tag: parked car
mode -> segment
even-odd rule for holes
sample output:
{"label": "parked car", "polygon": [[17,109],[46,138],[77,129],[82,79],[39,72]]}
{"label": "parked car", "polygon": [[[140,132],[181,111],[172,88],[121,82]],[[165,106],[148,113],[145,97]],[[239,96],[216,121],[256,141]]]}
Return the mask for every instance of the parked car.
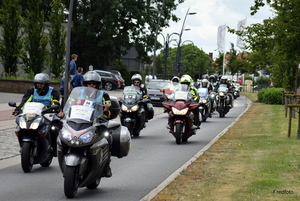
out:
{"label": "parked car", "polygon": [[123,78],[122,77],[121,73],[117,70],[104,70],[110,72],[118,76],[116,77],[118,78],[120,83],[120,87],[118,88],[123,89],[124,89],[125,85],[125,82]]}
{"label": "parked car", "polygon": [[101,70],[93,70],[96,72],[101,76],[102,88],[108,91],[110,91],[116,89],[120,87],[120,82],[117,76],[117,75],[114,74],[110,72]]}
{"label": "parked car", "polygon": [[165,89],[169,87],[171,83],[171,81],[167,80],[162,80],[156,79],[154,80],[150,80],[147,85],[146,88],[147,86],[148,95],[152,104],[152,105],[157,106],[162,106],[162,102],[166,99],[165,98],[162,91],[161,93],[160,91],[161,89]]}

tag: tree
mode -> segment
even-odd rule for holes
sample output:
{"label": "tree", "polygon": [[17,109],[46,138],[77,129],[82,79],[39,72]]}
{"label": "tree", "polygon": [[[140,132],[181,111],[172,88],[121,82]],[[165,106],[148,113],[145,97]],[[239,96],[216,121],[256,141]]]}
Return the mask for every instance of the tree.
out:
{"label": "tree", "polygon": [[44,17],[44,13],[38,8],[41,4],[41,0],[35,1],[37,0],[27,0],[28,8],[26,11],[26,17],[24,20],[24,29],[23,33],[24,37],[23,38],[24,50],[21,56],[22,60],[23,60],[24,64],[23,68],[26,73],[32,76],[43,71],[45,67],[48,52],[46,48],[48,41],[48,36],[44,32],[45,28]]}
{"label": "tree", "polygon": [[274,10],[274,18],[264,20],[262,24],[254,24],[246,28],[244,33],[235,32],[238,34],[246,36],[245,40],[248,44],[248,48],[255,52],[262,54],[263,62],[260,62],[265,65],[259,68],[269,68],[273,75],[272,80],[275,86],[284,88],[290,91],[296,91],[299,85],[298,76],[298,65],[300,62],[300,46],[298,45],[300,42],[300,18],[299,14],[300,10],[300,4],[299,0],[288,0],[290,1],[282,0],[255,0],[255,5],[251,7],[252,13],[253,16],[259,9],[259,8],[267,4]]}
{"label": "tree", "polygon": [[54,77],[59,77],[60,74],[63,70],[65,62],[65,55],[66,45],[65,41],[66,37],[67,34],[65,29],[62,25],[62,24],[64,17],[64,5],[60,3],[60,0],[54,0],[52,9],[52,13],[50,15],[50,25],[49,32],[50,54],[50,58],[49,62],[50,68],[50,72],[54,74],[56,76]]}
{"label": "tree", "polygon": [[[219,55],[212,64],[212,68],[213,67],[216,74],[218,75],[222,75],[223,73],[223,69],[224,55],[223,53],[219,51],[219,52],[218,56]],[[225,73],[225,70],[224,71]]]}
{"label": "tree", "polygon": [[[71,52],[80,55],[80,59],[84,67],[92,65],[96,68],[108,68],[115,59],[120,59],[130,47],[135,47],[139,54],[139,60],[151,63],[148,52],[153,51],[155,37],[155,33],[158,22],[159,13],[151,11],[155,5],[162,14],[159,32],[164,27],[168,26],[168,20],[178,21],[177,17],[170,12],[175,10],[178,4],[183,2],[183,0],[165,0],[165,5],[161,6],[164,0],[114,0],[97,0],[85,1],[74,1],[73,20],[71,43]],[[69,7],[69,0],[65,0],[66,7]]]}
{"label": "tree", "polygon": [[18,60],[22,48],[21,37],[19,34],[20,29],[22,20],[21,15],[22,11],[20,6],[18,6],[18,0],[3,0],[3,5],[0,11],[0,20],[2,23],[2,38],[4,38],[0,40],[0,55],[2,63],[4,67],[5,75],[8,76],[16,76],[18,69]]}
{"label": "tree", "polygon": [[[180,62],[183,63],[184,67],[184,74],[188,74],[190,75],[195,79],[196,79],[207,73],[208,69],[211,65],[211,61],[209,57],[204,51],[199,49],[197,46],[193,46],[192,44],[181,45],[181,52],[182,58]],[[177,48],[169,48],[167,62],[167,74],[171,74],[176,75],[177,69],[175,69],[174,65],[176,60],[176,56]],[[156,69],[158,74],[163,74],[164,66],[165,52],[163,49],[157,56],[157,64]]]}

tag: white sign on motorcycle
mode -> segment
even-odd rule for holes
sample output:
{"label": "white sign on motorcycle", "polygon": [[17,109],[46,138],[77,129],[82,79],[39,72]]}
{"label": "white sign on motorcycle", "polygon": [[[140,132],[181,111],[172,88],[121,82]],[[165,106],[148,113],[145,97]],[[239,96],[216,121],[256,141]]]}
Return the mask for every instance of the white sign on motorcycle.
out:
{"label": "white sign on motorcycle", "polygon": [[71,112],[70,119],[84,119],[82,120],[90,121],[92,114],[94,109],[90,107],[78,105],[74,105],[72,106],[71,107]]}

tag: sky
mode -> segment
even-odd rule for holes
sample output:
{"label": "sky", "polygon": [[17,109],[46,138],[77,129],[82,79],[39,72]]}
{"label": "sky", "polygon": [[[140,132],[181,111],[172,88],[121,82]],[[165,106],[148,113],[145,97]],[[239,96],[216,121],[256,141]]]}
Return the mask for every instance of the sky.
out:
{"label": "sky", "polygon": [[[187,41],[183,44],[191,44],[188,40],[192,40],[193,44],[206,53],[213,53],[213,58],[218,57],[217,44],[218,27],[225,24],[231,28],[237,29],[237,22],[246,18],[246,26],[255,23],[262,23],[264,19],[272,18],[272,13],[269,7],[266,6],[262,8],[253,16],[250,15],[250,7],[254,5],[254,0],[185,0],[185,2],[180,4],[173,13],[181,19],[177,23],[173,22],[170,22],[170,27],[166,28],[163,28],[162,34],[165,36],[174,32],[180,33],[183,24],[184,18],[189,8],[190,8],[189,12],[195,12],[198,14],[192,15],[187,15],[184,29],[191,29],[188,31],[183,31],[181,42]],[[236,49],[237,36],[226,31],[225,38],[225,50],[229,51],[231,46],[230,43],[234,44]],[[164,44],[164,38],[159,34],[157,40]],[[176,42],[172,42],[170,47],[176,47]],[[172,38],[177,39],[177,35],[173,35]]]}

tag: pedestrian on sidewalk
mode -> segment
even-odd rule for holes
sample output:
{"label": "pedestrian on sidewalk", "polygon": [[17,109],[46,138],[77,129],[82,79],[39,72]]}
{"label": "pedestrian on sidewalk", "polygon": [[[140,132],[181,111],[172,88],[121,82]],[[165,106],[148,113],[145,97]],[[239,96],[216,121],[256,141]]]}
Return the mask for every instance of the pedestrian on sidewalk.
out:
{"label": "pedestrian on sidewalk", "polygon": [[79,67],[77,71],[77,75],[75,75],[70,83],[71,87],[73,88],[77,87],[82,86],[83,77],[82,73],[83,75],[83,68],[81,67]]}

